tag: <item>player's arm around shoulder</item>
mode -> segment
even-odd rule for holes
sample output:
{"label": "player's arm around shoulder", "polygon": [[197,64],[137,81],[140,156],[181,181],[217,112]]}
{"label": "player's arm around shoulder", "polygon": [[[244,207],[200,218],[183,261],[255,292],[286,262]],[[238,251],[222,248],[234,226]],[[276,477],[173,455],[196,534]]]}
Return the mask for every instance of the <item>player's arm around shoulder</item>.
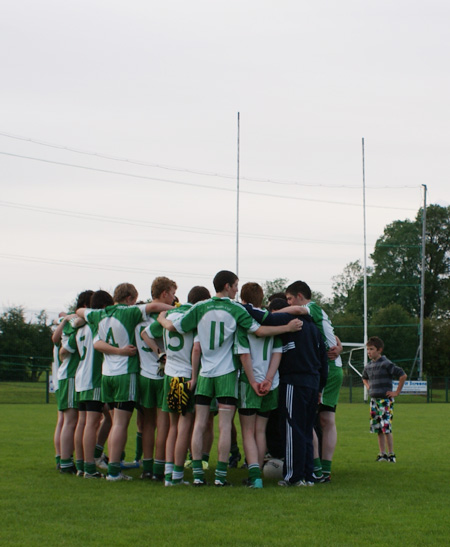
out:
{"label": "player's arm around shoulder", "polygon": [[72,320],[78,318],[78,314],[70,314],[63,317],[54,332],[53,331],[52,340],[53,344],[57,345],[60,344],[61,340],[64,330],[65,326]]}
{"label": "player's arm around shoulder", "polygon": [[288,324],[284,325],[276,326],[261,326],[253,333],[260,337],[275,336],[289,332],[297,332],[302,329],[303,323],[300,319],[296,318],[291,320]]}
{"label": "player's arm around shoulder", "polygon": [[163,328],[174,333],[176,330],[172,321],[167,318],[167,311],[163,311],[159,313],[157,320]]}

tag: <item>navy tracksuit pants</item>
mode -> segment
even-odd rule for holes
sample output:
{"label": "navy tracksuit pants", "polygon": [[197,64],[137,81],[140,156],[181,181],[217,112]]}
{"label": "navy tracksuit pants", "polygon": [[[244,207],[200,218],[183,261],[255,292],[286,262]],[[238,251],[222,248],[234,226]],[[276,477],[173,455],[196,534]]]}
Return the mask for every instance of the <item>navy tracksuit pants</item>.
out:
{"label": "navy tracksuit pants", "polygon": [[313,431],[318,401],[318,390],[310,387],[279,383],[279,408],[281,415],[282,430],[285,441],[284,479],[292,484],[302,480],[312,481],[313,469]]}

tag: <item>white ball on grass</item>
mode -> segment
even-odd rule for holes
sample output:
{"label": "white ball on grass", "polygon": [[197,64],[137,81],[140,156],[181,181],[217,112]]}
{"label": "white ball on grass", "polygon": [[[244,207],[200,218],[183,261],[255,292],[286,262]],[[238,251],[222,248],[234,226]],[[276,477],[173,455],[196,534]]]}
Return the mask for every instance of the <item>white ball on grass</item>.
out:
{"label": "white ball on grass", "polygon": [[271,459],[266,462],[263,468],[263,476],[268,479],[280,480],[283,479],[283,461],[279,459]]}

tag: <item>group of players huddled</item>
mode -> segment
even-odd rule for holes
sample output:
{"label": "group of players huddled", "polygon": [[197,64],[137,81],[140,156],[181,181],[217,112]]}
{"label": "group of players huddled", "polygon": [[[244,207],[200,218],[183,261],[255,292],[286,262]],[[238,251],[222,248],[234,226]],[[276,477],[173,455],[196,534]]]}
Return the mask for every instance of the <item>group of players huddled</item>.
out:
{"label": "group of players huddled", "polygon": [[[78,297],[76,314],[62,315],[53,333],[54,353],[53,377],[58,405],[58,418],[55,434],[57,468],[63,473],[110,481],[131,480],[122,470],[128,466],[142,467],[141,480],[163,481],[166,486],[190,484],[184,477],[187,456],[194,486],[203,486],[213,437],[213,417],[218,414],[219,433],[214,483],[218,487],[227,486],[227,468],[236,465],[240,458],[234,423],[236,408],[239,414],[248,478],[244,483],[251,488],[263,488],[262,471],[271,435],[281,440],[280,455],[284,461],[282,486],[307,486],[330,481],[332,455],[336,445],[335,411],[342,379],[341,345],[326,314],[311,298],[311,289],[302,281],[293,282],[283,294],[270,295],[268,309],[263,309],[263,289],[256,283],[245,283],[240,292],[240,303],[236,299],[239,278],[232,272],[223,269],[213,279],[216,295],[211,297],[207,288],[197,285],[190,290],[187,303],[180,305],[176,296],[177,284],[166,277],[156,277],[151,286],[151,303],[137,303],[138,293],[132,284],[124,283],[117,286],[112,296],[104,290],[82,292]],[[129,423],[135,407],[138,411],[135,463],[129,464],[123,461]],[[321,449],[313,426],[320,422],[322,434]],[[273,425],[265,437],[269,417]],[[108,459],[102,451],[107,439]]]}

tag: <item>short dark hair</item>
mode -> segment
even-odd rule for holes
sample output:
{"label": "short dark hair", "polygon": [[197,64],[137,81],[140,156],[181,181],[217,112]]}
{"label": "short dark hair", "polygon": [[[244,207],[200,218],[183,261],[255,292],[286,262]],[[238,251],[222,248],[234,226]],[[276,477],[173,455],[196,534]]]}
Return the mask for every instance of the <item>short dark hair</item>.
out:
{"label": "short dark hair", "polygon": [[90,302],[90,307],[94,309],[102,309],[106,307],[114,304],[112,296],[106,291],[102,290],[98,290],[92,294]]}
{"label": "short dark hair", "polygon": [[287,301],[283,298],[275,298],[270,302],[269,306],[269,310],[270,312],[280,310],[286,307],[288,307],[288,305]]}
{"label": "short dark hair", "polygon": [[192,287],[188,294],[188,295],[187,299],[189,303],[194,304],[200,301],[206,300],[210,298],[211,296],[209,291],[206,287],[202,286],[196,286]]}
{"label": "short dark hair", "polygon": [[312,296],[312,293],[310,287],[303,281],[296,281],[287,287],[286,292],[295,296],[300,293],[308,300],[310,300]]}
{"label": "short dark hair", "polygon": [[258,308],[260,308],[262,304],[264,293],[262,287],[258,283],[254,282],[248,282],[243,285],[241,289],[240,294],[241,298],[244,302],[249,303]]}
{"label": "short dark hair", "polygon": [[216,292],[220,292],[224,289],[226,284],[233,285],[238,278],[237,275],[230,271],[224,270],[218,272],[215,276],[213,280],[213,284]]}
{"label": "short dark hair", "polygon": [[275,299],[278,298],[285,299],[285,293],[283,292],[276,292],[278,293],[274,293],[268,297],[268,301],[270,302]]}
{"label": "short dark hair", "polygon": [[378,336],[373,336],[368,339],[366,346],[373,346],[378,350],[383,350],[384,348],[384,343],[381,338],[377,337]]}
{"label": "short dark hair", "polygon": [[95,291],[89,290],[87,290],[80,293],[77,298],[76,309],[77,309],[90,306],[90,301],[91,297],[94,292]]}

